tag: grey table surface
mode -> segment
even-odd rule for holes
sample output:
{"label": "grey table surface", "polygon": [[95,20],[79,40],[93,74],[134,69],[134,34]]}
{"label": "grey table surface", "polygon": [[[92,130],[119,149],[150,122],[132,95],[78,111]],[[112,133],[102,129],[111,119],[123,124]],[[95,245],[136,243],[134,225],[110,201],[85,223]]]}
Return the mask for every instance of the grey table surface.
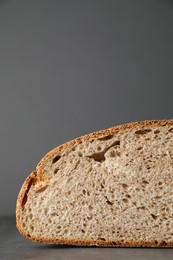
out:
{"label": "grey table surface", "polygon": [[151,260],[155,259],[160,260],[164,260],[173,259],[173,249],[149,248],[110,248],[88,247],[60,246],[56,245],[46,245],[32,242],[27,240],[20,235],[15,226],[15,217],[0,217],[0,260],[11,259],[17,260],[24,259],[49,259],[51,260],[56,259],[69,260],[67,259],[76,260],[80,259],[87,260],[97,259],[101,260],[103,259],[110,260],[108,259],[129,260],[134,260],[138,259],[143,260]]}

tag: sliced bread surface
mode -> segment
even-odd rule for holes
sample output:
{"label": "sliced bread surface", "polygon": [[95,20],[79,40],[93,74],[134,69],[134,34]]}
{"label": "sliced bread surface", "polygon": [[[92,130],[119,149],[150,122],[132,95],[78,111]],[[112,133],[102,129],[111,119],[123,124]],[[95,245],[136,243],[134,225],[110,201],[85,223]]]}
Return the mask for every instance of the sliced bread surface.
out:
{"label": "sliced bread surface", "polygon": [[19,193],[16,208],[16,216],[17,228],[23,236],[31,240],[44,243],[55,244],[110,246],[115,247],[122,246],[143,247],[173,247],[173,120],[156,120],[154,121],[145,121],[121,125],[86,135],[66,143],[52,150],[40,161],[35,170],[28,176]]}

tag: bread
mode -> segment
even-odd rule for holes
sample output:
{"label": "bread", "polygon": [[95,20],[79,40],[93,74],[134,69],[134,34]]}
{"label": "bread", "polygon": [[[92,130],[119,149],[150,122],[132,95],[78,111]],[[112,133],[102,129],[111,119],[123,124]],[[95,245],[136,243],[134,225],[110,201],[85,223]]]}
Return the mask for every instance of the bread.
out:
{"label": "bread", "polygon": [[173,247],[173,120],[159,120],[157,121],[146,121],[126,124],[89,134],[66,143],[49,152],[39,163],[36,168],[25,181],[19,193],[16,208],[16,216],[17,228],[23,236],[31,240],[44,243],[56,244],[109,246],[114,247]]}

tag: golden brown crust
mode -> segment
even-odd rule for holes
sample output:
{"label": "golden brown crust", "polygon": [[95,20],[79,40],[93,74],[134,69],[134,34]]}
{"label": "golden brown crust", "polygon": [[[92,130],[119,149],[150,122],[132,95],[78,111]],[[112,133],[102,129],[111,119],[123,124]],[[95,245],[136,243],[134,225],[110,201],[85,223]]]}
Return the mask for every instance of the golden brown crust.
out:
{"label": "golden brown crust", "polygon": [[38,181],[43,180],[49,178],[48,173],[45,174],[43,171],[44,166],[48,160],[50,160],[58,153],[62,152],[67,149],[84,141],[89,139],[100,138],[105,136],[114,134],[120,131],[129,130],[148,127],[153,126],[163,126],[163,127],[167,125],[172,126],[173,124],[173,120],[147,120],[145,121],[135,122],[112,127],[107,129],[88,134],[65,143],[55,148],[45,155],[41,161],[38,164],[35,171],[30,174],[25,181],[20,191],[17,199],[16,210],[16,225],[20,233],[26,238],[35,242],[50,244],[74,245],[81,246],[89,246],[96,245],[94,246],[115,247],[173,247],[173,241],[169,242],[163,241],[127,241],[102,241],[98,240],[94,241],[86,240],[87,241],[81,240],[76,240],[50,239],[46,237],[45,238],[35,237],[30,237],[30,235],[25,233],[20,223],[20,217],[22,213],[22,208],[25,203],[25,197],[29,191],[30,187]]}
{"label": "golden brown crust", "polygon": [[16,206],[16,225],[18,229],[21,233],[22,235],[22,228],[20,224],[20,216],[22,211],[23,205],[22,207],[23,201],[23,200],[28,192],[29,190],[28,191],[29,186],[33,183],[32,182],[34,183],[37,177],[37,173],[36,172],[32,172],[27,178],[22,186],[20,191],[18,195]]}
{"label": "golden brown crust", "polygon": [[111,241],[87,240],[70,240],[56,239],[42,238],[32,237],[32,238],[26,234],[25,234],[22,232],[21,234],[26,238],[34,242],[37,242],[47,244],[57,244],[62,245],[81,246],[90,246],[109,247],[165,247],[170,248],[168,247],[173,247],[173,242],[160,241],[154,240],[156,241],[127,241]]}

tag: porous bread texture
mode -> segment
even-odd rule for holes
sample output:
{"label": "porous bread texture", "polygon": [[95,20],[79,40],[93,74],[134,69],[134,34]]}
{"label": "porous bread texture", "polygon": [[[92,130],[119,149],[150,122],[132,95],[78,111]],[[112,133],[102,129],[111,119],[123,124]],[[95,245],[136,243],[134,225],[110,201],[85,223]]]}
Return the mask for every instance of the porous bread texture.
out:
{"label": "porous bread texture", "polygon": [[79,138],[59,147],[48,153],[38,165],[37,170],[28,177],[19,193],[16,212],[17,216],[17,226],[19,230],[25,237],[37,242],[64,244],[87,245],[116,246],[173,246],[173,120],[165,120],[163,121],[147,121],[118,126]]}

